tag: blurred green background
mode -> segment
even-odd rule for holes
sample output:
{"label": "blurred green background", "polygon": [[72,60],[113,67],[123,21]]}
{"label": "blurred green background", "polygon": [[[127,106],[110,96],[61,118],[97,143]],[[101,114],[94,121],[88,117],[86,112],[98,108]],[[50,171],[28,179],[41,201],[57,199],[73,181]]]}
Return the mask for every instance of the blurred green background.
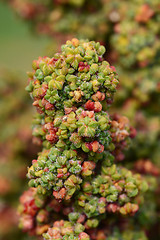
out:
{"label": "blurred green background", "polygon": [[11,70],[17,70],[23,72],[25,72],[31,69],[31,61],[41,55],[44,55],[44,52],[47,45],[50,42],[48,38],[44,36],[34,36],[31,32],[28,25],[17,17],[16,16],[5,4],[5,3],[0,2],[0,57],[0,68],[8,68]]}
{"label": "blurred green background", "polygon": [[5,3],[0,2],[0,133],[1,131],[0,138],[0,240],[8,240],[15,239],[20,240],[33,239],[29,237],[20,230],[17,225],[17,219],[16,215],[19,196],[22,194],[27,183],[26,174],[27,167],[37,152],[37,149],[30,149],[30,145],[32,147],[31,134],[32,105],[28,95],[25,90],[25,86],[27,85],[27,77],[26,72],[31,70],[31,66],[32,60],[44,54],[46,47],[50,42],[48,38],[44,36],[36,36],[30,31],[30,27],[23,20],[19,19]]}

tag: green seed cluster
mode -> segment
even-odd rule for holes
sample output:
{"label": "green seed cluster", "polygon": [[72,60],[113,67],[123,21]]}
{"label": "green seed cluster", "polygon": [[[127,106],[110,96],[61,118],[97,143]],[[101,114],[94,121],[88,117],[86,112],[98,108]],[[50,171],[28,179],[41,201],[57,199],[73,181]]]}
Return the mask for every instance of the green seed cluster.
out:
{"label": "green seed cluster", "polygon": [[[81,40],[80,43],[75,38],[75,40],[67,42],[67,45],[62,46],[62,54],[55,54],[53,58],[45,57],[33,62],[33,69],[36,71],[33,73],[29,73],[31,80],[27,88],[28,91],[32,93],[33,98],[45,99],[44,100],[35,101],[34,105],[40,108],[40,110],[44,112],[49,115],[53,115],[54,111],[49,104],[47,106],[47,100],[50,104],[54,104],[55,109],[63,109],[65,105],[66,108],[76,107],[85,103],[89,100],[96,99],[95,93],[99,91],[104,94],[101,101],[106,98],[108,101],[112,99],[113,94],[115,91],[118,81],[114,69],[110,66],[108,62],[102,60],[102,56],[105,52],[105,48],[98,43],[92,42],[85,43]],[[95,110],[97,107],[99,110],[99,106],[94,106]]]}
{"label": "green seed cluster", "polygon": [[[126,169],[121,169],[117,168],[115,164],[109,165],[108,160],[103,163],[101,176],[100,174],[91,181],[89,180],[87,181],[83,180],[82,189],[83,191],[78,194],[75,206],[78,206],[78,211],[84,213],[90,219],[85,223],[87,224],[89,223],[88,227],[97,227],[100,220],[96,218],[100,215],[103,215],[106,211],[111,212],[119,212],[125,215],[129,213],[133,213],[138,210],[138,206],[134,202],[134,200],[132,205],[131,203],[133,198],[140,192],[145,192],[148,187],[147,186],[145,181],[142,181],[141,175],[134,175]],[[91,218],[95,218],[96,226],[91,226]]]}
{"label": "green seed cluster", "polygon": [[[119,160],[123,150],[127,145],[129,139],[134,135],[129,125],[127,118],[118,115],[110,117],[108,111],[108,106],[112,103],[113,95],[116,90],[118,82],[117,76],[114,67],[110,66],[108,62],[103,61],[103,55],[106,49],[98,43],[81,40],[73,39],[62,46],[62,52],[55,54],[52,58],[46,57],[33,61],[33,71],[29,73],[29,81],[26,90],[30,92],[34,105],[38,112],[34,120],[33,131],[34,139],[44,147],[37,160],[33,160],[31,166],[28,170],[29,186],[32,187],[22,198],[22,206],[31,205],[34,211],[30,211],[28,207],[28,213],[30,220],[30,228],[25,230],[32,230],[34,234],[47,232],[44,236],[45,239],[83,239],[87,240],[92,239],[87,229],[96,229],[101,221],[105,218],[107,212],[111,214],[116,213],[122,215],[134,215],[138,210],[143,198],[143,193],[147,190],[148,185],[139,174],[134,174],[130,171],[115,164],[114,159]],[[47,208],[44,206],[53,200],[54,201],[52,214],[49,211],[45,227],[43,221],[39,231],[39,223],[36,217],[40,213],[40,219],[45,215]],[[62,220],[55,222],[55,218],[52,217],[56,211],[55,202],[60,206],[60,215],[61,219],[66,219],[66,214],[69,221]],[[21,213],[21,227],[25,229],[25,222],[26,213],[23,207]],[[35,203],[37,198],[33,191],[37,192],[40,198],[44,199],[43,206],[39,206]],[[29,202],[27,195],[32,195]],[[48,228],[54,221],[53,228]]]}
{"label": "green seed cluster", "polygon": [[[78,108],[75,112],[71,112],[64,115],[63,111],[57,111],[54,118],[45,118],[45,122],[41,115],[37,115],[33,123],[33,136],[43,141],[43,146],[49,148],[54,142],[56,147],[67,148],[67,146],[72,149],[82,149],[86,152],[90,152],[85,143],[92,142],[94,138],[97,141],[107,149],[111,140],[110,135],[108,131],[111,126],[108,114],[104,112],[100,113],[96,113],[87,111],[83,108]],[[103,149],[99,149],[99,152],[102,152]],[[98,152],[97,151],[93,149],[93,152]],[[106,137],[104,140],[104,134]]]}
{"label": "green seed cluster", "polygon": [[[101,214],[105,212],[105,202],[103,197],[99,198],[94,197],[87,202],[86,200],[89,196],[89,188],[91,189],[89,183],[84,183],[85,187],[85,196],[79,196],[79,200],[81,207],[85,199],[86,205],[80,210],[79,206],[77,209],[77,202],[76,206],[73,212],[73,207],[70,203],[62,205],[62,203],[58,202],[54,199],[43,195],[40,193],[38,188],[30,188],[28,191],[24,192],[20,199],[20,205],[18,210],[20,217],[20,227],[32,234],[41,235],[42,233],[47,231],[47,233],[43,235],[45,239],[57,239],[62,238],[73,239],[73,237],[76,239],[86,239],[92,239],[92,235],[97,237],[95,239],[99,240],[108,237],[108,238],[122,236],[125,240],[128,232],[130,238],[136,239],[141,236],[145,239],[147,239],[144,233],[137,231],[133,231],[134,222],[127,220],[128,229],[132,229],[132,231],[130,230],[125,231],[121,229],[121,233],[118,229],[114,229],[112,233],[110,224],[113,224],[113,218],[111,222],[107,220],[108,224],[106,229],[106,223],[104,226],[104,220],[102,222],[102,226],[98,227],[98,221],[95,217],[96,214],[90,218],[88,217],[90,213],[92,216],[96,208],[98,209]],[[121,213],[126,215],[131,210],[137,211],[137,206],[134,204],[128,203],[121,209]],[[114,203],[107,206],[108,211],[116,213],[117,207]],[[149,216],[143,214],[149,212],[142,208],[140,209],[141,215],[137,215],[138,218],[143,216],[150,221]],[[151,211],[152,222],[154,214],[152,215],[154,206],[150,206],[150,202],[147,198],[148,207]],[[61,217],[66,218],[67,214],[70,221],[59,220]],[[148,179],[148,183],[149,181],[155,189],[154,183],[151,181],[155,179]],[[91,228],[89,235],[83,231]],[[83,223],[86,217],[88,218],[84,226]],[[143,224],[143,219],[144,218],[140,219],[141,224]],[[140,176],[137,176],[137,182]],[[53,221],[55,221],[53,227],[52,226]],[[124,169],[124,176],[126,172]],[[97,215],[99,214],[97,210]],[[103,215],[102,219],[104,219]],[[136,219],[133,220],[137,221]],[[145,222],[146,225],[146,219]]]}
{"label": "green seed cluster", "polygon": [[53,147],[49,150],[44,150],[38,158],[38,159],[31,167],[28,172],[28,177],[30,178],[34,178],[30,181],[29,185],[32,186],[36,186],[34,187],[42,186],[38,188],[42,193],[46,191],[46,189],[49,190],[59,191],[61,195],[60,198],[63,198],[66,194],[66,198],[70,198],[74,193],[77,190],[79,190],[82,179],[80,178],[80,174],[82,170],[81,162],[83,161],[82,157],[79,157],[75,151],[71,150],[60,151],[60,149]]}

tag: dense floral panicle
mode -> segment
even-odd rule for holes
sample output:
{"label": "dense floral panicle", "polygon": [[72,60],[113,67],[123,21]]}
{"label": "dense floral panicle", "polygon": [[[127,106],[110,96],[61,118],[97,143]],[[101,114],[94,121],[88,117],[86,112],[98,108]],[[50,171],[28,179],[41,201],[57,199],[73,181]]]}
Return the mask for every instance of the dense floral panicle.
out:
{"label": "dense floral panicle", "polygon": [[56,147],[65,148],[69,148],[77,150],[81,149],[85,152],[92,156],[94,155],[96,158],[96,153],[101,153],[107,150],[114,150],[113,152],[117,160],[123,160],[124,158],[123,149],[127,147],[130,142],[130,138],[134,138],[136,134],[135,129],[130,127],[128,119],[119,115],[115,115],[110,118],[108,114],[103,111],[96,113],[93,111],[86,111],[82,108],[75,109],[67,114],[63,115],[62,111],[57,111],[57,112],[54,118],[48,117],[44,118],[41,114],[35,116],[35,120],[33,122],[33,135],[38,143],[43,143],[44,148],[50,148],[54,143]]}
{"label": "dense floral panicle", "polygon": [[[41,143],[43,140],[43,147],[50,148],[54,143],[56,147],[65,148],[68,146],[73,149],[81,149],[88,153],[90,149],[94,153],[100,153],[107,149],[111,141],[110,133],[109,129],[111,128],[111,122],[108,113],[102,111],[98,113],[92,111],[84,110],[86,109],[81,107],[72,109],[65,114],[63,114],[63,111],[56,111],[55,116],[53,117],[46,117],[44,120],[44,117],[40,115],[36,115],[36,117],[33,123],[33,134]],[[88,148],[90,143],[92,149]]]}
{"label": "dense floral panicle", "polygon": [[105,102],[109,103],[112,99],[118,82],[115,70],[108,62],[104,61],[102,57],[105,52],[105,48],[98,43],[92,42],[86,42],[82,40],[72,39],[72,41],[67,41],[65,45],[62,46],[62,52],[53,56],[53,58],[44,57],[33,62],[33,72],[28,74],[30,77],[27,89],[31,94],[34,100],[33,105],[37,107],[37,109],[40,113],[44,112],[50,116],[53,116],[57,110],[69,111],[68,108],[77,107],[84,104],[84,108],[87,110],[92,110],[95,112],[100,112],[103,108]]}
{"label": "dense floral panicle", "polygon": [[[83,179],[79,177],[83,174],[83,158],[77,155],[76,151],[70,150],[66,150],[62,152],[60,149],[53,147],[49,150],[45,150],[39,155],[38,160],[33,160],[33,165],[29,169],[28,173],[28,177],[31,178],[30,185],[37,187],[40,186],[44,189],[51,190],[56,199],[61,199],[65,198],[69,199],[73,195],[75,191],[79,189]],[[95,165],[91,167],[91,170],[95,168]]]}
{"label": "dense floral panicle", "polygon": [[[47,216],[47,205],[50,201],[54,201],[53,209],[55,205],[60,207],[59,214],[63,216],[57,220],[44,236],[47,239],[82,239],[89,240],[90,238],[87,232],[98,227],[102,219],[106,218],[106,214],[128,215],[133,216],[138,210],[140,205],[143,201],[143,193],[147,190],[148,185],[139,174],[135,174],[123,167],[118,166],[114,163],[114,159],[119,160],[123,160],[123,151],[128,145],[129,139],[135,136],[135,131],[130,126],[127,118],[118,115],[110,116],[107,111],[109,106],[112,102],[114,93],[117,87],[118,81],[115,69],[107,61],[103,61],[103,55],[106,49],[98,43],[74,39],[61,46],[61,53],[55,54],[52,58],[46,57],[33,61],[33,71],[28,73],[29,79],[29,83],[26,90],[29,91],[33,100],[33,104],[37,109],[37,114],[34,120],[33,131],[34,139],[38,144],[42,144],[43,148],[37,159],[33,159],[31,167],[28,170],[29,186],[32,187],[29,191],[38,193],[38,196],[42,201],[41,207],[36,205],[36,196],[32,193],[30,198],[26,201],[25,197],[29,192],[22,197],[21,224],[24,229],[31,231],[35,234],[40,234],[46,231],[48,226],[56,220],[52,210]],[[29,226],[25,222],[26,217],[30,219]],[[58,220],[60,219],[67,219],[70,221]],[[24,205],[28,207],[24,210]],[[40,224],[36,221],[42,221]]]}
{"label": "dense floral panicle", "polygon": [[[68,175],[67,172],[67,159],[68,158],[64,157],[68,155],[68,157],[73,164],[74,160],[72,157],[77,155],[74,151],[65,151],[65,155],[61,156],[60,158],[56,156],[58,149],[52,148],[51,151],[49,151],[53,153],[48,155],[49,160],[45,162],[45,158],[39,160],[34,162],[33,166],[34,170],[29,170],[29,174],[31,174],[33,179],[29,182],[35,186],[42,185],[38,190],[38,192],[40,188],[42,193],[48,189],[53,191],[53,196],[60,200],[64,198],[69,199],[76,190],[79,189],[80,183],[82,183],[82,191],[80,191],[78,195],[74,197],[75,203],[72,204],[76,211],[78,205],[78,210],[83,215],[87,216],[88,220],[84,219],[86,222],[86,226],[90,228],[98,225],[100,219],[99,216],[104,214],[106,211],[114,213],[119,212],[123,215],[130,214],[134,214],[138,209],[138,205],[132,202],[132,198],[138,195],[138,193],[146,191],[147,187],[146,183],[142,179],[139,174],[134,175],[126,169],[117,168],[116,165],[111,163],[110,161],[112,157],[111,155],[103,162],[102,173],[96,177],[92,179],[92,183],[90,183],[92,171],[95,167],[95,163],[87,161],[82,164],[82,168],[79,168],[76,175],[69,172],[74,169],[72,165],[68,169]],[[56,167],[61,165],[59,174]],[[78,178],[79,182],[77,180],[77,176],[78,172],[81,177],[82,178]],[[48,166],[39,167],[46,163]],[[75,166],[75,171],[77,170],[77,166]],[[94,216],[94,221],[90,220],[93,218]],[[55,162],[54,166],[52,163]]]}
{"label": "dense floral panicle", "polygon": [[[63,42],[67,38],[77,35],[84,38],[95,39],[102,42],[107,48],[110,61],[117,65],[121,65],[123,72],[119,71],[120,80],[122,88],[118,92],[117,99],[118,113],[127,115],[139,133],[134,141],[130,152],[127,159],[130,167],[146,176],[154,175],[158,178],[159,174],[158,165],[160,141],[159,124],[159,95],[160,88],[159,79],[160,73],[159,69],[160,35],[159,21],[160,17],[160,4],[159,0],[95,0],[45,0],[8,0],[17,13],[23,18],[30,21],[35,30],[41,33],[50,35],[58,40],[59,44]],[[83,61],[77,66],[80,73],[84,72],[87,83],[77,90],[75,86],[74,78],[71,79],[70,89],[66,88],[67,106],[62,110],[60,106],[64,102],[59,100],[55,92],[55,99],[51,98],[47,87],[44,83],[41,88],[34,92],[35,96],[42,96],[35,99],[34,104],[37,108],[40,114],[35,120],[33,133],[35,143],[42,144],[44,148],[49,149],[56,144],[56,148],[60,148],[62,152],[70,149],[75,150],[79,153],[83,150],[89,157],[85,161],[93,161],[93,157],[98,165],[98,169],[93,174],[99,174],[99,167],[106,155],[106,151],[111,151],[116,160],[120,161],[124,159],[124,151],[130,140],[135,134],[135,130],[129,128],[127,124],[120,128],[118,119],[110,118],[107,130],[103,132],[103,120],[101,126],[101,133],[99,133],[98,128],[94,122],[94,129],[89,126],[83,126],[83,120],[78,123],[77,128],[74,129],[76,123],[74,121],[70,124],[73,126],[68,128],[68,120],[74,120],[69,115],[72,111],[76,114],[77,108],[82,107],[84,111],[99,113],[106,110],[104,102],[106,99],[104,91],[95,92],[89,99],[85,98],[87,94],[92,91],[90,81],[88,85],[89,73],[89,64]],[[150,208],[156,200],[156,197],[146,195],[146,199],[151,202],[139,212],[140,222],[148,230],[147,218],[150,218],[150,222],[154,222],[152,216]],[[31,176],[32,180],[31,185],[38,181],[39,191],[46,192],[41,184],[41,176]],[[63,78],[56,81],[52,81],[51,87],[64,88]],[[6,179],[2,178],[1,189],[3,193],[7,192],[7,183]],[[67,192],[59,187],[60,193],[54,191],[54,197],[60,198]],[[87,162],[84,167],[85,174],[91,173]],[[2,113],[8,111],[8,104],[1,106]],[[36,73],[41,81],[42,67],[39,67],[40,71]],[[91,188],[87,181],[85,184],[85,189]],[[11,106],[11,110],[15,109],[14,100]],[[115,209],[118,207],[113,204],[109,209]],[[144,159],[139,161],[134,166],[134,161],[138,159]],[[33,65],[36,71],[37,62],[34,61]],[[113,101],[109,98],[107,101],[108,105]],[[39,170],[36,166],[32,174]],[[141,237],[138,235],[133,235],[135,239]],[[98,87],[94,81],[94,90]],[[47,95],[48,99],[44,99],[43,94]],[[46,168],[43,174],[47,176]],[[58,169],[53,173],[58,175]],[[148,162],[148,158],[155,164]],[[72,107],[70,107],[73,99],[74,101]],[[88,138],[88,134],[94,137]],[[153,187],[149,183],[149,189]],[[50,184],[48,180],[46,187]],[[72,56],[68,58],[72,61]],[[5,114],[1,114],[2,119]],[[3,180],[5,183],[6,188],[4,187]],[[122,162],[125,166],[126,161]],[[86,88],[90,90],[87,93]],[[83,99],[83,107],[81,104]],[[60,105],[56,103],[60,101]],[[41,114],[45,112],[45,116]],[[88,123],[92,125],[92,121]],[[1,133],[1,137],[5,136]],[[65,120],[66,117],[70,119]],[[115,237],[122,238],[121,236]]]}
{"label": "dense floral panicle", "polygon": [[[112,163],[113,156],[109,155],[103,160],[102,167],[102,176],[98,175],[98,177],[94,179],[92,184],[89,184],[90,179],[95,173],[96,164],[99,159],[93,161],[93,159],[87,160],[87,156],[78,154],[75,150],[67,150],[63,151],[57,148],[53,147],[48,150],[44,150],[39,156],[37,160],[32,161],[33,165],[29,168],[28,172],[28,176],[31,180],[30,179],[29,185],[33,187],[38,187],[39,191],[45,194],[47,192],[52,192],[54,197],[57,199],[70,199],[73,194],[78,190],[80,190],[81,182],[83,187],[84,192],[95,194],[100,194],[100,197],[106,197],[105,205],[107,201],[112,202],[120,201],[120,205],[124,203],[129,200],[129,197],[133,197],[137,195],[139,191],[145,186],[143,182],[139,177],[140,176],[132,175],[128,170],[124,169],[117,168],[115,164]],[[121,202],[121,195],[125,200]],[[88,178],[88,181],[84,180]],[[89,199],[93,199],[90,196]]]}
{"label": "dense floral panicle", "polygon": [[122,168],[117,168],[115,164],[107,167],[107,159],[102,168],[102,172],[100,176],[100,174],[94,178],[92,178],[92,182],[84,180],[82,186],[82,190],[74,200],[77,201],[76,205],[79,206],[79,211],[86,215],[88,219],[85,225],[90,228],[95,226],[92,226],[92,222],[90,218],[95,218],[96,225],[97,226],[100,220],[99,216],[103,215],[106,212],[110,212],[112,213],[119,212],[123,215],[131,214],[131,215],[138,211],[138,206],[134,200],[134,197],[138,195],[138,193],[146,191],[148,187],[145,181],[141,177],[140,175],[133,174],[126,169]]}

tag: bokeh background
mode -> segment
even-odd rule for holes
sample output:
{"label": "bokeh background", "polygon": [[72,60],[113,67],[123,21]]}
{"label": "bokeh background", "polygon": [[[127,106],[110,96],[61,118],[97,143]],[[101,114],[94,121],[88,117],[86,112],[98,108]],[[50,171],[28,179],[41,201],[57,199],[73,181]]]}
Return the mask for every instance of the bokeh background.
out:
{"label": "bokeh background", "polygon": [[33,59],[38,57],[39,55],[43,55],[45,51],[46,46],[52,41],[47,37],[43,36],[39,36],[31,34],[30,26],[25,23],[22,19],[18,18],[12,10],[12,9],[8,7],[5,3],[0,2],[0,19],[1,17],[0,26],[0,45],[1,57],[0,61],[1,69],[6,69],[8,68],[13,71],[19,71],[23,73],[27,71],[31,68],[31,63]]}
{"label": "bokeh background", "polygon": [[50,42],[49,38],[38,36],[31,34],[30,27],[15,15],[9,7],[4,3],[0,2],[0,81],[0,158],[0,240],[19,239],[27,239],[27,235],[22,233],[22,231],[18,229],[18,220],[16,215],[19,198],[25,188],[27,190],[27,181],[26,177],[27,167],[35,156],[36,158],[37,148],[32,145],[31,133],[32,105],[29,96],[25,91],[25,87],[27,84],[27,77],[26,72],[31,69],[32,60],[40,55],[44,55],[45,49]]}
{"label": "bokeh background", "polygon": [[[70,1],[69,5],[65,5],[67,1],[56,1],[53,7],[50,0],[44,2],[40,0],[29,2],[40,3],[43,7],[37,9],[37,15],[33,15],[33,11],[25,11],[22,0],[0,1],[0,123],[0,235],[0,239],[4,240],[17,239],[21,240],[26,239],[33,239],[18,229],[17,207],[19,202],[19,198],[22,193],[27,187],[27,181],[26,177],[27,167],[36,156],[39,149],[32,141],[32,136],[31,123],[34,112],[30,98],[24,89],[27,84],[27,77],[26,72],[30,70],[32,61],[40,56],[51,55],[59,48],[60,43],[64,43],[66,39],[75,36],[98,40],[107,47],[107,52],[106,56],[116,67],[119,74],[120,84],[115,100],[114,105],[111,111],[120,113],[125,115],[129,118],[131,123],[137,130],[137,136],[134,140],[129,150],[119,157],[119,164],[121,164],[125,154],[125,160],[123,164],[132,170],[139,172],[147,178],[150,185],[150,190],[146,196],[146,201],[138,215],[135,219],[140,226],[148,234],[149,239],[156,240],[160,239],[160,210],[159,195],[160,191],[159,187],[160,147],[160,116],[159,118],[160,97],[160,5],[157,0],[143,0],[121,1],[117,0],[111,1],[107,0],[87,1]],[[9,6],[8,2],[14,3]]]}

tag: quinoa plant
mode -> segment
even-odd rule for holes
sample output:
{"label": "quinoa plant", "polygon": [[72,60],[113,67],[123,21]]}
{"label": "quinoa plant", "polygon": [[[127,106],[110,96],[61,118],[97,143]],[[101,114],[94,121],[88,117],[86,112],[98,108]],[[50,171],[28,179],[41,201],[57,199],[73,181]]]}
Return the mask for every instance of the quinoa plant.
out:
{"label": "quinoa plant", "polygon": [[[134,137],[135,133],[134,129],[130,126],[127,118],[116,114],[111,116],[108,111],[118,84],[118,80],[115,68],[102,59],[106,49],[99,42],[79,40],[74,38],[61,47],[61,52],[56,54],[52,57],[42,57],[32,62],[33,71],[28,73],[29,79],[26,89],[30,94],[33,100],[33,104],[36,108],[38,112],[34,119],[33,130],[35,141],[42,144],[42,152],[38,153],[38,158],[32,161],[32,165],[28,168],[29,188],[20,198],[19,215],[20,213],[20,227],[31,234],[39,235],[43,235],[44,239],[82,239],[86,240],[93,239],[113,239],[120,236],[125,240],[126,232],[125,225],[128,224],[132,229],[132,223],[128,221],[118,231],[115,227],[120,227],[118,221],[125,222],[126,216],[132,216],[136,214],[144,200],[143,195],[148,188],[147,182],[138,174],[129,170],[121,165],[117,164],[118,159],[122,155],[125,148],[129,145],[130,139]],[[135,229],[130,235],[130,239],[147,239],[141,229]]]}
{"label": "quinoa plant", "polygon": [[[130,149],[126,148],[130,141],[129,137],[125,138],[125,141],[116,142],[114,134],[112,132],[112,140],[115,146],[112,152],[118,164],[134,172],[139,172],[147,181],[150,189],[145,196],[145,202],[133,219],[134,223],[130,224],[128,228],[133,230],[133,225],[137,224],[147,232],[150,239],[159,239],[158,230],[155,226],[158,222],[160,211],[160,204],[158,199],[159,189],[158,185],[159,181],[160,168],[159,159],[160,136],[159,99],[160,86],[159,82],[160,76],[159,66],[160,60],[160,5],[159,0],[99,0],[95,1],[79,0],[49,0],[45,1],[39,0],[7,0],[16,13],[31,24],[33,30],[42,34],[49,35],[60,44],[65,42],[66,38],[72,39],[72,36],[76,36],[100,41],[107,49],[105,56],[108,56],[108,61],[115,66],[119,75],[120,83],[115,99],[114,103],[111,105],[112,99],[107,100],[107,108],[104,104],[104,99],[102,100],[102,110],[108,111],[108,104],[112,108],[110,112],[117,112],[128,117],[131,123],[137,131],[137,135],[132,142]],[[50,102],[45,103],[43,98],[39,105],[39,97],[37,100],[35,91],[32,96],[35,98],[34,104],[37,108],[38,112],[33,121],[33,131],[34,141],[43,145],[44,151],[39,158],[45,155],[54,144],[68,145],[67,141],[84,151],[85,147],[92,149],[94,145],[84,141],[83,136],[78,137],[80,127],[84,132],[83,125],[83,121],[77,124],[75,120],[74,121],[78,129],[68,128],[69,123],[65,124],[67,129],[59,129],[59,122],[64,114],[59,105],[55,114],[56,124],[50,124],[51,120],[45,119],[42,113],[46,107],[45,116],[50,108],[50,103],[57,107],[57,102],[63,104],[65,98],[56,96],[56,101],[48,91],[47,85],[47,97],[44,99]],[[79,93],[74,94],[74,82],[69,100],[73,98],[76,103],[79,97],[83,104],[86,97],[86,90],[82,89],[80,91],[85,92],[83,96]],[[113,121],[125,122],[124,127],[128,129],[127,119],[114,114],[109,118]],[[77,113],[69,115],[70,120],[77,119]],[[32,177],[32,166],[27,176]],[[135,130],[132,127],[130,136],[134,135]],[[97,134],[97,129],[92,135],[93,139]],[[119,230],[115,230],[117,235],[112,235],[117,238]],[[69,131],[73,131],[72,136],[68,136]],[[97,140],[105,149],[105,144]],[[101,133],[100,138],[102,139],[106,136]],[[45,91],[45,85],[42,90],[42,96]],[[87,98],[93,102],[98,100]],[[39,177],[38,184],[42,181]],[[93,90],[87,85],[87,89]],[[52,58],[50,51],[48,55]],[[65,86],[62,80],[61,85]],[[95,111],[93,105],[91,109]],[[92,125],[91,120],[88,124]],[[32,182],[36,180],[31,179]],[[75,192],[79,190],[76,188]]]}

